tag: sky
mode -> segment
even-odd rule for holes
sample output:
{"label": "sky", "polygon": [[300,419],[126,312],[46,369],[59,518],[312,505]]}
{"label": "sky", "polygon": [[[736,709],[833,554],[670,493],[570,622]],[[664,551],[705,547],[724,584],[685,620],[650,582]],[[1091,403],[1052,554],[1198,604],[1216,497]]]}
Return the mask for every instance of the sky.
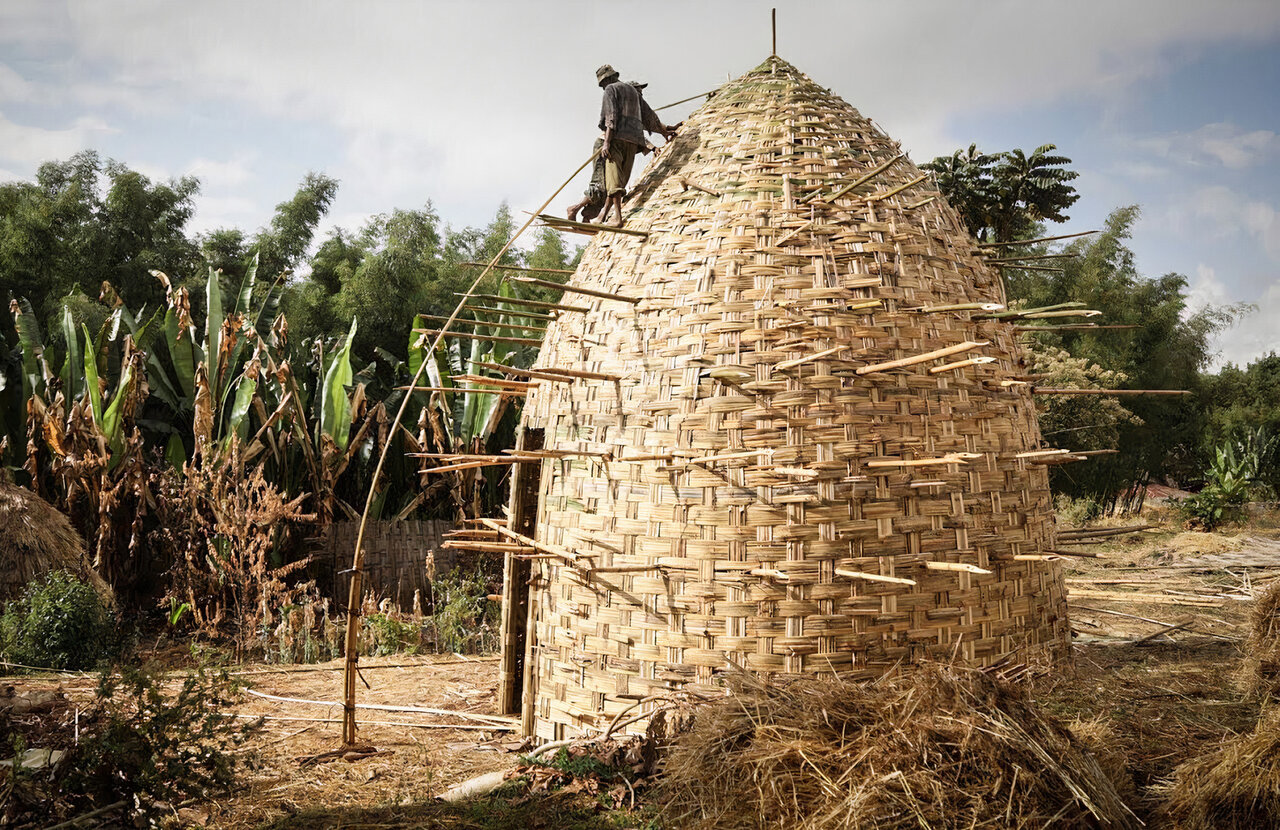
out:
{"label": "sky", "polygon": [[[593,70],[607,61],[627,78],[649,82],[645,97],[656,106],[708,91],[759,64],[770,52],[770,7],[778,7],[777,53],[876,121],[920,163],[974,143],[987,152],[1052,143],[1073,161],[1080,198],[1061,233],[1099,228],[1110,210],[1134,203],[1143,208],[1131,244],[1144,275],[1185,274],[1193,305],[1251,302],[1258,307],[1217,340],[1218,360],[1242,364],[1280,348],[1280,3],[1275,0],[1067,0],[760,2],[741,0],[623,3],[575,0],[432,2],[288,0],[184,3],[135,0],[0,0],[0,181],[32,178],[40,163],[91,148],[157,180],[194,174],[202,183],[191,231],[261,227],[311,170],[335,177],[341,185],[323,229],[359,227],[372,214],[430,204],[453,227],[486,224],[504,199],[516,213],[536,210],[589,154],[600,100]],[[577,200],[585,173],[552,205]],[[697,104],[663,112],[672,122]]]}

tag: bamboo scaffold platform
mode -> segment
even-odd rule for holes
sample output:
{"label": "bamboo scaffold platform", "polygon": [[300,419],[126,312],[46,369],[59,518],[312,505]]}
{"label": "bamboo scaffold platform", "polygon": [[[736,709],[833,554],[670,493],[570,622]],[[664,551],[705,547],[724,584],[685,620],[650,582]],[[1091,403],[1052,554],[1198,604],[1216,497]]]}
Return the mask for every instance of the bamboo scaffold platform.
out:
{"label": "bamboo scaffold platform", "polygon": [[1015,323],[1038,315],[1093,316],[1077,307],[1009,311],[997,270],[923,172],[873,122],[776,56],[714,93],[660,152],[635,187],[623,233],[595,233],[565,290],[586,311],[550,319],[534,368],[507,374],[530,385],[515,450],[513,466],[509,521],[471,543],[509,546],[504,604],[502,703],[522,705],[524,732],[553,741],[608,721],[643,697],[716,689],[718,674],[740,668],[763,675],[829,673],[870,677],[904,661],[954,657],[978,666],[1061,653],[1069,642],[1064,588],[1046,469],[1070,456],[1044,447]]}

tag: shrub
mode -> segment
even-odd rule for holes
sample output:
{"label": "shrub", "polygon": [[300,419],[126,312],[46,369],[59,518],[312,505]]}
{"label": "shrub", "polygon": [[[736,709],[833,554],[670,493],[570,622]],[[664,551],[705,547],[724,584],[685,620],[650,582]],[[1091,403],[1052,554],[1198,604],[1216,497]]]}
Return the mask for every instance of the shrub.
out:
{"label": "shrub", "polygon": [[91,668],[118,655],[122,643],[114,615],[94,588],[66,571],[53,571],[28,586],[20,598],[9,603],[0,621],[0,650],[8,660],[23,665],[62,670],[75,670]]}
{"label": "shrub", "polygon": [[1103,513],[1102,507],[1096,499],[1088,497],[1072,498],[1064,494],[1059,494],[1055,499],[1054,507],[1059,523],[1074,527],[1080,527],[1101,517]]}
{"label": "shrub", "polygon": [[496,650],[499,631],[500,605],[488,600],[488,582],[482,570],[467,575],[456,569],[432,582],[432,614],[428,622],[428,630],[433,632],[437,651],[445,653],[482,653]]}
{"label": "shrub", "polygon": [[1251,459],[1238,453],[1234,444],[1228,443],[1218,448],[1207,472],[1207,481],[1201,491],[1178,503],[1178,507],[1187,520],[1188,526],[1209,531],[1214,529],[1224,522],[1239,520],[1243,514],[1243,506],[1247,500],[1252,481],[1250,465]]}

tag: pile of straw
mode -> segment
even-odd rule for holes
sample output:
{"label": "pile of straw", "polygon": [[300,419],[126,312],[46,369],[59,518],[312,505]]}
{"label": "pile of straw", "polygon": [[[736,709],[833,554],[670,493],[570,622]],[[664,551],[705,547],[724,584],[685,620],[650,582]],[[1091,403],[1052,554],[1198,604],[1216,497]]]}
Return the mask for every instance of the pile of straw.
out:
{"label": "pile of straw", "polygon": [[1183,830],[1250,830],[1280,827],[1280,713],[1273,711],[1260,721],[1253,733],[1231,739],[1215,752],[1189,760],[1178,766],[1170,780],[1156,789],[1166,797],[1160,812],[1170,826]]}
{"label": "pile of straw", "polygon": [[1246,693],[1261,698],[1280,696],[1280,583],[1276,583],[1254,601],[1251,616],[1251,630],[1245,649],[1243,680]]}
{"label": "pile of straw", "polygon": [[8,482],[0,476],[0,605],[20,595],[29,582],[53,570],[65,570],[92,585],[109,602],[113,592],[90,565],[83,541],[65,515],[31,491]]}
{"label": "pile of straw", "polygon": [[1065,729],[1034,705],[1022,690],[973,670],[928,666],[864,685],[830,680],[798,680],[782,686],[737,688],[725,702],[698,709],[693,726],[671,749],[664,775],[664,805],[670,825],[678,827],[753,828],[776,827],[803,828],[1131,828],[1139,825],[1092,754]]}

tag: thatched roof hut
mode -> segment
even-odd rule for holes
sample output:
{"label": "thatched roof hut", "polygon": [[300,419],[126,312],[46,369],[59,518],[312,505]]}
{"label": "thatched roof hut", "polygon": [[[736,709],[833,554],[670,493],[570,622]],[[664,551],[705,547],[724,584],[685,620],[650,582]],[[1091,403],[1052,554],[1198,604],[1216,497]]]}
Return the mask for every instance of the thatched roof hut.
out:
{"label": "thatched roof hut", "polygon": [[580,727],[605,723],[640,697],[713,687],[717,674],[735,666],[755,673],[877,675],[900,663],[934,656],[985,665],[1061,651],[1068,643],[1064,582],[1054,549],[1053,513],[1027,371],[1011,325],[989,315],[1005,298],[1000,278],[929,180],[873,122],[782,59],[772,58],[718,90],[649,166],[628,206],[627,233],[599,232],[568,285],[630,300],[571,294],[587,313],[565,313],[548,328],[535,370],[573,373],[533,390],[522,415],[521,447],[550,455],[530,477],[517,471],[511,523],[540,546],[528,579],[509,565],[508,597],[518,605],[529,582],[528,626],[506,632],[507,665],[522,674],[525,730],[555,740]]}
{"label": "thatched roof hut", "polygon": [[111,602],[112,590],[92,567],[87,556],[84,542],[65,515],[30,490],[13,484],[0,477],[0,605],[20,595],[29,582],[54,570],[67,571],[92,584],[104,598]]}

